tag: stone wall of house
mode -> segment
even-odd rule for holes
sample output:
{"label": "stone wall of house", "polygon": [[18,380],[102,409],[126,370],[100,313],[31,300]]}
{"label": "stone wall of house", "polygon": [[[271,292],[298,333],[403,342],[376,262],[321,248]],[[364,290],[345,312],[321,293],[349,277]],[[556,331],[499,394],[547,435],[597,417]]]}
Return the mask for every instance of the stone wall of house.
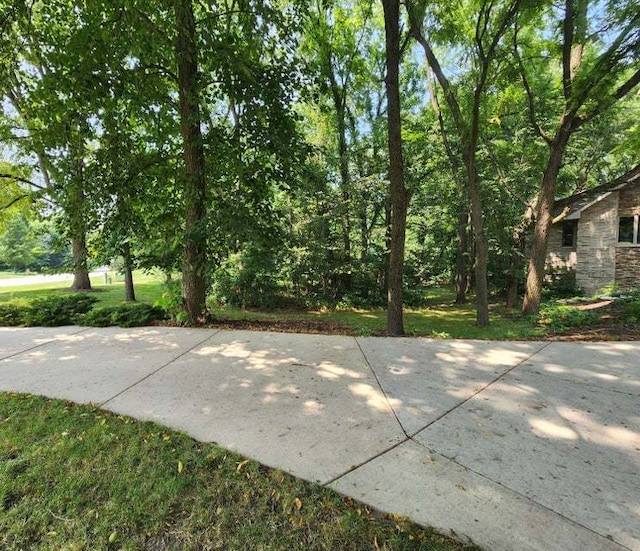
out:
{"label": "stone wall of house", "polygon": [[616,252],[618,224],[618,192],[614,192],[602,200],[596,203],[582,212],[577,234],[577,251],[576,284],[587,294],[593,294],[615,281]]}
{"label": "stone wall of house", "polygon": [[618,285],[623,289],[629,290],[634,289],[640,289],[640,247],[616,247],[616,265],[615,280]]}
{"label": "stone wall of house", "polygon": [[[640,246],[621,245],[616,247],[616,264],[615,281],[622,289],[640,289]],[[618,212],[619,216],[632,216],[640,213],[640,184],[635,184],[620,191],[619,204],[619,208]]]}
{"label": "stone wall of house", "polygon": [[622,217],[625,216],[632,216],[640,213],[640,184],[635,184],[627,187],[619,192],[619,210],[618,215]]}
{"label": "stone wall of house", "polygon": [[573,247],[562,247],[562,222],[553,225],[550,230],[547,252],[546,266],[545,271],[547,281],[551,281],[555,280],[564,273],[571,272],[575,272],[577,262],[576,249]]}

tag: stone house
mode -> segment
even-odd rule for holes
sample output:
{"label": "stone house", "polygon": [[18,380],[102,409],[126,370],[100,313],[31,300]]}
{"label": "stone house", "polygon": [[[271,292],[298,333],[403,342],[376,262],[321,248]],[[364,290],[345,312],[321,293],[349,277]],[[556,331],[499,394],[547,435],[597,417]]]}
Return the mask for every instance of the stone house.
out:
{"label": "stone house", "polygon": [[549,237],[546,269],[549,278],[564,276],[575,277],[575,284],[588,295],[594,294],[606,287],[614,284],[623,289],[640,289],[640,164],[616,180],[581,193],[556,201],[554,215],[554,221]]}

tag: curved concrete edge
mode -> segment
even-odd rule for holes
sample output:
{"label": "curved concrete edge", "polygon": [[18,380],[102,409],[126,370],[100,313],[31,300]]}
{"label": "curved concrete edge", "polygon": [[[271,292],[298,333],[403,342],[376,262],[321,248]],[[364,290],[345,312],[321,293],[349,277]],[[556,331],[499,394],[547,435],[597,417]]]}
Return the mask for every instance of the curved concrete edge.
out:
{"label": "curved concrete edge", "polygon": [[622,551],[626,548],[499,485],[410,440],[330,484],[330,488],[383,511],[391,511],[407,517],[422,525],[431,526],[442,532],[492,551],[588,550],[593,551]]}

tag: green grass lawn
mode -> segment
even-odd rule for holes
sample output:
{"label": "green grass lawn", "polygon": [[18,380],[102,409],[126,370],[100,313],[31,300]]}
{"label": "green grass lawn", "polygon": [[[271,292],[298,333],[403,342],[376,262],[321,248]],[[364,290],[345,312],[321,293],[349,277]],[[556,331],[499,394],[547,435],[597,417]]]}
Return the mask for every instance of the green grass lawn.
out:
{"label": "green grass lawn", "polygon": [[247,550],[458,550],[464,546],[395,516],[378,514],[364,506],[324,488],[300,480],[210,444],[204,444],[155,424],[139,422],[91,407],[24,395],[0,393],[0,548],[4,550],[185,550],[208,549]]}
{"label": "green grass lawn", "polygon": [[[453,290],[440,287],[426,290],[426,306],[421,309],[405,309],[405,330],[409,335],[442,338],[510,339],[542,337],[546,330],[534,320],[524,318],[517,313],[506,312],[500,303],[491,304],[491,324],[484,328],[476,327],[476,314],[472,296],[466,305],[454,305]],[[291,322],[294,331],[296,322],[309,322],[339,326],[358,335],[380,334],[386,328],[386,312],[382,309],[361,310],[355,309],[304,311],[263,311],[234,308],[223,308],[212,306],[210,310],[211,315],[217,320],[258,320],[262,321]],[[69,281],[44,284],[14,286],[0,289],[0,302],[14,302],[25,304],[34,299],[56,293],[68,293]],[[113,307],[124,303],[124,284],[121,277],[112,274],[110,283],[106,284],[102,276],[93,280],[94,295],[98,300],[95,308]],[[134,278],[137,301],[153,305],[165,290],[160,274],[147,274],[136,271]]]}
{"label": "green grass lawn", "polygon": [[[491,323],[489,327],[481,328],[476,325],[476,312],[472,297],[466,305],[455,305],[453,291],[447,288],[434,288],[427,291],[427,306],[420,309],[404,309],[405,330],[409,335],[442,338],[511,339],[540,337],[546,331],[533,320],[524,318],[516,313],[505,311],[501,305],[496,303],[491,306]],[[386,329],[386,311],[382,309],[364,310],[353,309],[345,310],[328,310],[304,312],[268,312],[230,308],[210,308],[212,315],[218,318],[271,320],[280,320],[284,318],[292,320],[312,320],[344,325],[359,335],[375,334]]]}
{"label": "green grass lawn", "polygon": [[[69,292],[70,281],[63,281],[26,285],[19,285],[8,287],[0,287],[0,302],[15,302],[26,303],[34,299],[49,296],[52,292],[61,293]],[[103,276],[91,278],[92,287],[98,300],[97,307],[115,306],[124,302],[124,284],[122,277],[111,273],[111,283],[106,284]],[[134,283],[137,301],[145,303],[153,304],[163,292],[162,276],[152,273],[134,272]]]}
{"label": "green grass lawn", "polygon": [[21,272],[16,273],[12,271],[0,270],[0,280],[7,279],[13,279],[25,277],[33,275],[37,275],[35,274],[29,274]]}

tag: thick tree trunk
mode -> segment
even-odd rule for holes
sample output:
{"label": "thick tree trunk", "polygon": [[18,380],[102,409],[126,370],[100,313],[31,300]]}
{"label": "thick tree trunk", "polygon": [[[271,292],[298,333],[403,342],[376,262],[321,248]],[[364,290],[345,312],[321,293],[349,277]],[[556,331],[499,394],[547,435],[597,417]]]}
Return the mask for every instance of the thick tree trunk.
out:
{"label": "thick tree trunk", "polygon": [[72,180],[69,184],[66,211],[69,221],[70,233],[72,244],[72,251],[74,278],[71,289],[75,291],[91,291],[91,285],[87,263],[88,254],[86,244],[87,223],[85,217],[84,172],[84,153],[77,137],[72,139],[71,153],[73,157],[72,161],[74,174]]}
{"label": "thick tree trunk", "polygon": [[87,251],[85,237],[84,233],[72,237],[72,251],[74,267],[74,277],[71,289],[75,291],[89,291],[92,289],[87,266]]}
{"label": "thick tree trunk", "polygon": [[570,130],[564,125],[560,130],[558,134],[551,144],[550,155],[543,176],[540,194],[538,199],[537,212],[529,259],[529,265],[522,311],[526,315],[533,315],[539,312],[545,272],[545,267],[549,233],[552,224],[556,185],[559,172],[570,136]]}
{"label": "thick tree trunk", "polygon": [[401,110],[399,84],[400,46],[399,17],[399,0],[383,0],[386,40],[386,57],[387,75],[385,79],[388,105],[388,130],[390,197],[391,207],[391,238],[388,275],[388,298],[387,321],[388,331],[391,336],[400,336],[404,334],[403,313],[403,279],[404,255],[408,198],[404,183],[401,125]]}
{"label": "thick tree trunk", "polygon": [[125,242],[122,248],[123,261],[124,265],[125,301],[130,302],[135,302],[136,300],[135,293],[132,270],[132,266],[131,249],[129,243]]}
{"label": "thick tree trunk", "polygon": [[391,211],[391,204],[389,198],[385,202],[385,251],[384,258],[383,289],[384,295],[388,295],[389,287],[389,265],[391,245],[391,226],[392,222]]}
{"label": "thick tree trunk", "polygon": [[205,162],[200,123],[196,30],[192,4],[191,0],[174,0],[173,4],[176,19],[177,35],[175,54],[178,67],[179,109],[185,168],[184,181],[185,213],[185,230],[183,260],[183,299],[188,325],[196,324],[205,311],[206,288],[205,284],[206,233],[205,229],[206,199]]}

